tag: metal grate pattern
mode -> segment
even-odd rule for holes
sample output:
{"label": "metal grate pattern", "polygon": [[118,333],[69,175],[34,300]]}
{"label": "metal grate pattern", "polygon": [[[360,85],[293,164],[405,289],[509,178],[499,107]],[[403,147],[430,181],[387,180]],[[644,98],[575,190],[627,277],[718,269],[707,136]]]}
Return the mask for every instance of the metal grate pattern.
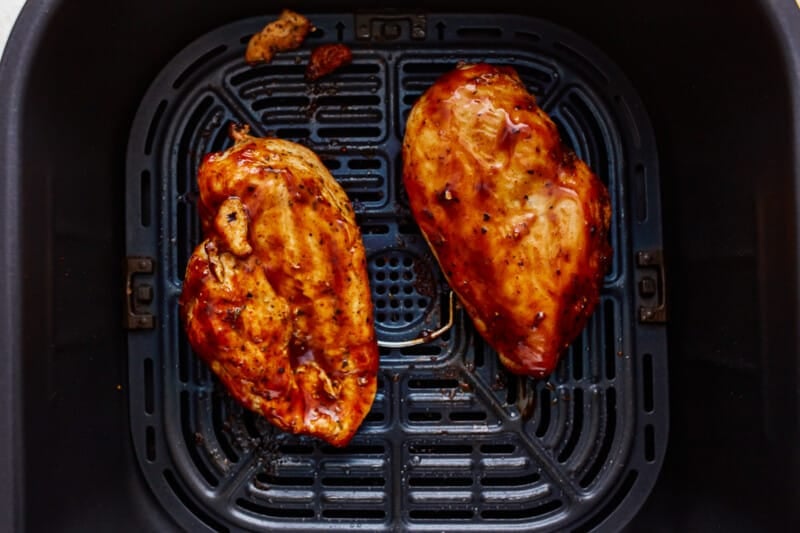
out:
{"label": "metal grate pattern", "polygon": [[[638,324],[633,257],[639,248],[660,246],[656,161],[652,135],[637,100],[614,66],[578,37],[542,21],[522,17],[480,16],[427,15],[424,28],[419,17],[374,15],[369,27],[381,29],[358,41],[355,36],[360,15],[311,15],[317,29],[301,50],[280,56],[271,64],[253,68],[243,64],[244,45],[265,19],[244,20],[207,34],[178,54],[153,83],[136,115],[128,152],[128,254],[157,258],[154,279],[156,330],[131,332],[129,340],[131,430],[144,476],[166,509],[187,529],[347,529],[355,525],[369,530],[448,529],[586,530],[601,524],[621,524],[638,508],[655,480],[664,453],[667,431],[664,327]],[[374,406],[350,447],[336,449],[313,439],[283,434],[233,401],[187,344],[176,310],[186,260],[201,237],[196,212],[196,171],[204,154],[230,146],[225,130],[230,121],[249,123],[257,135],[275,135],[306,144],[317,152],[353,201],[366,246],[378,337],[391,342],[419,337],[449,321],[448,287],[410,214],[401,182],[400,146],[406,115],[421,92],[460,61],[486,61],[513,65],[573,148],[610,187],[614,212],[611,239],[615,254],[598,309],[548,380],[536,382],[511,375],[499,365],[496,355],[474,331],[465,313],[456,306],[453,328],[434,342],[403,348],[381,348],[381,372]],[[312,85],[303,80],[304,65],[313,44],[343,41],[353,46],[354,63]],[[626,210],[641,201],[648,219],[631,221]],[[633,185],[648,193],[635,199],[627,194]]]}

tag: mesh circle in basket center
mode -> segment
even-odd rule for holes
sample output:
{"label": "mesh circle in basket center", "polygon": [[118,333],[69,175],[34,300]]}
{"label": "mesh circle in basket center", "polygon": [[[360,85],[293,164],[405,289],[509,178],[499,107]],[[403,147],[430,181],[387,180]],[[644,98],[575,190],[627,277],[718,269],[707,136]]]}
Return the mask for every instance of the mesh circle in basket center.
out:
{"label": "mesh circle in basket center", "polygon": [[395,329],[408,327],[422,320],[430,310],[435,289],[433,285],[433,273],[430,266],[415,255],[407,251],[399,250],[389,250],[369,257],[368,268],[373,294],[376,328]]}

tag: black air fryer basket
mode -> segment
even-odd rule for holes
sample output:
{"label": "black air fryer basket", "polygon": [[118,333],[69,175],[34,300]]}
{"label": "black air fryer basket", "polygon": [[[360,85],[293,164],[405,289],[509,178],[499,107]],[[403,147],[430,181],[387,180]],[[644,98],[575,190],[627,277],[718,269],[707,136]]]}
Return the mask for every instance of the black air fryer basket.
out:
{"label": "black air fryer basket", "polygon": [[[720,9],[567,2],[471,13],[452,5],[385,10],[315,4],[293,6],[317,26],[298,50],[280,54],[269,64],[247,66],[243,56],[248,39],[284,7],[243,1],[210,6],[188,2],[120,4],[31,1],[21,16],[0,67],[0,85],[9,105],[0,111],[3,187],[2,330],[10,349],[0,368],[0,478],[0,515],[18,530],[181,530],[556,531],[793,530],[797,518],[798,440],[797,260],[795,182],[800,176],[800,11],[787,2],[743,2]],[[176,310],[186,263],[200,237],[196,173],[203,155],[230,147],[230,123],[250,124],[254,134],[294,140],[316,151],[353,202],[366,249],[380,354],[378,390],[372,409],[352,443],[340,450],[313,438],[285,434],[235,402],[189,346]],[[505,370],[451,292],[412,216],[402,184],[400,149],[408,112],[427,86],[463,61],[513,66],[571,147],[609,188],[613,210],[610,238],[614,252],[596,311],[547,380],[522,379]],[[353,50],[353,63],[312,84],[303,78],[312,47],[341,41]],[[402,343],[440,329],[445,334],[411,346]]]}
{"label": "black air fryer basket", "polygon": [[[148,91],[134,121],[127,161],[128,259],[131,294],[129,353],[129,395],[133,444],[147,481],[176,519],[190,527],[295,529],[366,527],[370,529],[564,529],[625,521],[637,509],[653,485],[667,444],[667,385],[657,161],[652,133],[637,97],[617,69],[597,51],[575,35],[536,19],[494,15],[488,27],[485,16],[423,15],[308,15],[317,28],[302,51],[280,55],[270,65],[251,67],[242,60],[248,38],[264,25],[264,16],[237,22],[206,34],[177,55]],[[377,399],[359,434],[347,449],[335,449],[316,440],[281,434],[234,403],[188,346],[175,310],[187,259],[200,239],[196,208],[196,173],[203,154],[230,146],[227,130],[231,122],[252,124],[254,133],[295,140],[315,149],[351,198],[364,236],[379,340],[397,343],[453,323],[444,337],[421,345],[382,349]],[[592,166],[611,191],[614,215],[610,238],[615,251],[597,312],[550,379],[533,382],[506,373],[459,306],[452,306],[444,279],[409,211],[401,180],[400,150],[405,121],[412,104],[435,79],[462,61],[513,65],[576,152]],[[315,84],[303,79],[310,45],[341,41],[353,48],[354,63]]]}

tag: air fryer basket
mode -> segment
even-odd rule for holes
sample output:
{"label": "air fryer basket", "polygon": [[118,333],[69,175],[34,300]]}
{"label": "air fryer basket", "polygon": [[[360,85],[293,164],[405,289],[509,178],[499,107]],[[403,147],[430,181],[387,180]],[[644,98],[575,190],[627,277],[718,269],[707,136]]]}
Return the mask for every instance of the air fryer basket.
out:
{"label": "air fryer basket", "polygon": [[[127,321],[130,328],[128,393],[132,440],[144,477],[160,503],[184,528],[237,529],[448,529],[585,530],[601,525],[620,527],[636,512],[655,482],[666,448],[668,415],[664,292],[658,170],[653,134],[639,100],[619,70],[583,39],[549,23],[528,17],[382,14],[308,15],[317,28],[300,50],[280,55],[269,65],[250,67],[242,61],[246,41],[268,18],[245,19],[213,30],[184,49],[162,70],[142,101],[131,131],[127,162]],[[283,434],[233,401],[188,346],[176,312],[186,260],[201,237],[196,212],[196,172],[203,154],[231,146],[226,127],[232,122],[251,124],[255,133],[294,140],[314,148],[353,201],[366,246],[378,338],[387,341],[411,340],[452,321],[452,328],[440,339],[409,348],[382,348],[378,392],[373,408],[352,444],[339,450],[313,439]],[[401,181],[400,149],[405,120],[414,101],[436,78],[462,61],[512,65],[558,126],[563,137],[609,186],[613,207],[611,237],[614,253],[597,311],[549,379],[535,382],[505,372],[457,304],[452,308],[446,283],[411,216]],[[312,45],[342,41],[353,48],[354,63],[317,83],[305,83],[302,73]]]}
{"label": "air fryer basket", "polygon": [[[800,518],[796,487],[800,478],[800,389],[798,187],[800,180],[800,10],[792,0],[738,0],[734,2],[542,0],[520,4],[501,2],[484,7],[431,0],[402,8],[452,12],[479,10],[548,19],[590,40],[619,66],[641,97],[658,141],[664,248],[668,266],[670,427],[667,451],[653,491],[625,531],[797,531]],[[258,15],[265,21],[282,6],[257,0],[108,2],[104,0],[27,0],[0,62],[0,323],[0,531],[172,531],[200,521],[187,515],[179,523],[170,511],[187,506],[165,497],[166,483],[140,467],[142,432],[131,425],[131,402],[142,395],[128,391],[129,337],[151,335],[147,330],[127,332],[120,325],[124,278],[119,260],[126,255],[126,152],[137,107],[160,70],[194,39],[227,24]],[[345,17],[366,4],[311,2],[285,4],[307,14],[334,9]],[[157,261],[155,277],[134,275],[137,286],[164,275]],[[160,329],[165,319],[151,304],[140,309],[153,314]],[[158,373],[164,356],[160,349],[150,353]],[[524,530],[530,518],[502,524]],[[158,247],[145,245],[143,254],[156,253]],[[479,483],[462,489],[476,495]],[[450,519],[450,530],[464,523]],[[185,490],[189,504],[198,501]]]}

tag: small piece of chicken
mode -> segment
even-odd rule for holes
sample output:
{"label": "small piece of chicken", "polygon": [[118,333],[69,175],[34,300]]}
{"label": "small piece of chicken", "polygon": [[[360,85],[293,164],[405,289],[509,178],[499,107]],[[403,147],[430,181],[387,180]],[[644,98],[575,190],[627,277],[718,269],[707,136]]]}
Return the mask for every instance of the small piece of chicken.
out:
{"label": "small piece of chicken", "polygon": [[441,77],[415,104],[408,119],[403,146],[404,180],[414,217],[433,250],[445,274],[480,333],[498,353],[503,364],[514,373],[541,378],[552,372],[563,349],[579,334],[599,300],[599,292],[611,253],[608,237],[610,218],[609,194],[602,182],[562,143],[553,121],[542,111],[512,68],[482,64],[461,66]]}
{"label": "small piece of chicken", "polygon": [[308,81],[314,81],[333,72],[337,69],[352,62],[352,52],[349,47],[340,43],[335,44],[326,44],[318,46],[313,49],[305,72],[305,76]]}
{"label": "small piece of chicken", "polygon": [[344,191],[315,154],[303,146],[283,140],[250,137],[246,128],[231,131],[236,145],[221,153],[207,154],[198,172],[199,210],[205,237],[189,260],[179,305],[188,338],[195,352],[206,361],[236,399],[283,430],[316,436],[341,447],[350,441],[370,409],[375,396],[378,354],[372,321],[373,314],[364,248],[351,205]]}
{"label": "small piece of chicken", "polygon": [[299,47],[313,27],[307,18],[293,11],[286,9],[281,12],[279,19],[268,24],[258,33],[251,38],[246,49],[245,57],[246,63],[253,64],[259,62],[270,62],[276,53],[295,49]]}

